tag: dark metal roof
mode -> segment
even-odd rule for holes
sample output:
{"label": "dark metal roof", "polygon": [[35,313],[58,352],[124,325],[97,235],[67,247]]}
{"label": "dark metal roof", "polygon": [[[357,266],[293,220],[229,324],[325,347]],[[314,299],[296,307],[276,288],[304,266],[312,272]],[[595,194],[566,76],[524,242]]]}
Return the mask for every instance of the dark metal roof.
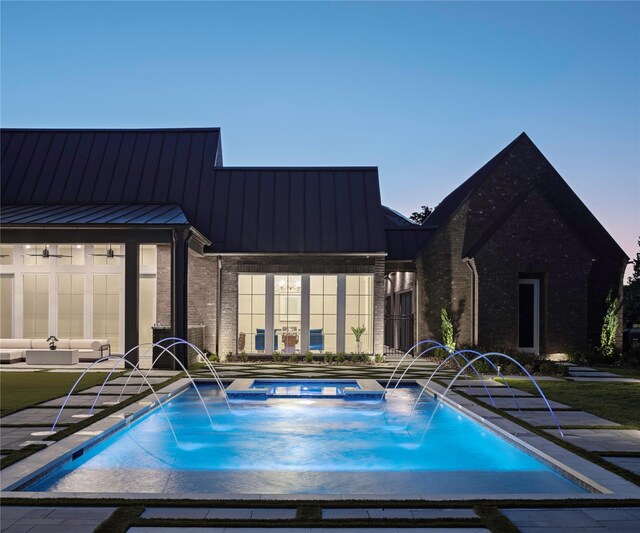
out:
{"label": "dark metal roof", "polygon": [[225,253],[362,253],[384,252],[385,246],[377,168],[372,167],[264,168],[247,167],[243,168],[220,168],[210,171],[211,179],[204,180],[198,196],[198,207],[190,214],[190,221],[213,241],[210,251]]}
{"label": "dark metal roof", "polygon": [[0,206],[0,224],[13,225],[26,225],[49,224],[62,225],[87,224],[92,225],[96,224],[117,225],[121,224],[132,225],[184,225],[189,223],[183,211],[176,205],[164,204],[160,205],[154,204],[50,204],[8,205]]}
{"label": "dark metal roof", "polygon": [[382,206],[384,219],[384,224],[385,228],[411,228],[416,226],[416,224],[406,217],[393,209],[386,206]]}
{"label": "dark metal roof", "polygon": [[204,171],[222,163],[219,128],[201,129],[123,130],[95,130],[1,129],[1,187],[3,204],[60,203],[168,203],[180,205],[186,211],[196,203]]}
{"label": "dark metal roof", "polygon": [[435,228],[427,228],[416,225],[414,227],[396,228],[389,228],[385,229],[386,239],[387,260],[392,261],[411,261],[415,260],[418,253],[425,245],[434,233]]}

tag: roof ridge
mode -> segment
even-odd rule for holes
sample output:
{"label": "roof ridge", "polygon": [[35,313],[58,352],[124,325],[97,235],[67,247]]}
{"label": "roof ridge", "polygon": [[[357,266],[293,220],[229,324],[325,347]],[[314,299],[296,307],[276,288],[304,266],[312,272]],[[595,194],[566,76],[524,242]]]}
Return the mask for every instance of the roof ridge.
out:
{"label": "roof ridge", "polygon": [[159,128],[31,128],[9,127],[1,127],[0,132],[8,131],[15,132],[101,132],[159,132],[166,132],[170,133],[175,132],[206,131],[221,131],[221,127],[186,127],[174,128],[170,127],[166,128],[161,127]]}

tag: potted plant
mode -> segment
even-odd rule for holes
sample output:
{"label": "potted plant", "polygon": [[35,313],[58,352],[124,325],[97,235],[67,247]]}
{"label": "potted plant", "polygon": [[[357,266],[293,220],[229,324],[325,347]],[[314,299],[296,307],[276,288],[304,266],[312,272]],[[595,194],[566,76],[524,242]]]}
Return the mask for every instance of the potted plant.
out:
{"label": "potted plant", "polygon": [[355,337],[357,353],[361,353],[361,338],[364,333],[366,329],[364,325],[359,326],[351,327],[353,333]]}
{"label": "potted plant", "polygon": [[49,349],[51,350],[55,350],[57,349],[56,342],[60,341],[53,335],[52,335],[48,337],[47,341],[49,344]]}

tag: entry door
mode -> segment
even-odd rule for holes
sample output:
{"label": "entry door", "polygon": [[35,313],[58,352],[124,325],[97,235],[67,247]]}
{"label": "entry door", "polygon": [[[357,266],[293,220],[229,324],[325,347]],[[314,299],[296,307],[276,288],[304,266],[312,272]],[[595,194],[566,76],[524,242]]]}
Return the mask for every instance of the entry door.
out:
{"label": "entry door", "polygon": [[539,354],[539,312],[540,290],[540,279],[519,279],[519,332],[518,347],[520,351]]}

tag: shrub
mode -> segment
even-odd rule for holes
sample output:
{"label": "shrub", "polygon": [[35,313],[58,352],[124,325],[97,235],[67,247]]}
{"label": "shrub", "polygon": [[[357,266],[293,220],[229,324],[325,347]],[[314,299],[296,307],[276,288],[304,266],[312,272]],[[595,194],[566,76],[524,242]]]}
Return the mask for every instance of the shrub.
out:
{"label": "shrub", "polygon": [[454,331],[453,324],[450,318],[446,309],[442,307],[441,312],[441,322],[442,344],[449,349],[449,353],[454,353],[456,345],[454,335]]}
{"label": "shrub", "polygon": [[305,363],[313,363],[313,354],[309,351],[305,354],[304,359]]}
{"label": "shrub", "polygon": [[602,356],[609,359],[613,357],[615,353],[615,338],[618,326],[618,312],[620,305],[620,298],[614,298],[610,292],[606,299],[606,304],[607,308],[603,320],[600,345],[600,352]]}

